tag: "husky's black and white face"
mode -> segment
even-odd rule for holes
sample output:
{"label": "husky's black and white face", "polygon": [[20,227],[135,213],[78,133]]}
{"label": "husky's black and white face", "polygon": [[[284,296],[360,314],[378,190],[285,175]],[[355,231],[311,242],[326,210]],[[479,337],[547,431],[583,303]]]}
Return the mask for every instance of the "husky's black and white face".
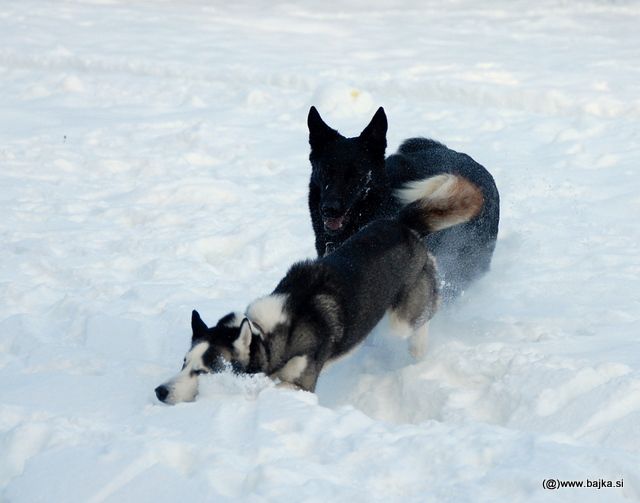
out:
{"label": "husky's black and white face", "polygon": [[250,355],[250,345],[252,336],[251,327],[248,321],[240,313],[231,313],[220,319],[216,327],[208,328],[195,309],[192,314],[192,346],[185,356],[181,371],[171,379],[157,387],[155,391],[157,398],[164,403],[172,405],[181,402],[194,400],[198,392],[198,376],[205,373],[215,373],[230,368],[238,372],[243,372],[249,363]]}

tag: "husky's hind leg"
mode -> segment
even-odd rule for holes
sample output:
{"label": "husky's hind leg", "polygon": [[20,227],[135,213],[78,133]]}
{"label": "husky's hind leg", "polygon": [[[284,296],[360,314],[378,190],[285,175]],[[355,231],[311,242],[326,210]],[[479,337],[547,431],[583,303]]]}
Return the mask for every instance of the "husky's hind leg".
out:
{"label": "husky's hind leg", "polygon": [[428,322],[436,311],[439,303],[435,271],[435,263],[429,255],[423,267],[411,285],[405,288],[400,294],[390,312],[390,319],[396,320],[396,324],[408,330],[409,344],[409,350],[412,356],[417,359],[422,358],[426,350],[428,327]]}
{"label": "husky's hind leg", "polygon": [[426,351],[428,339],[428,321],[423,324],[415,328],[413,334],[410,339],[409,344],[409,349],[410,353],[415,359],[419,360],[423,358]]}

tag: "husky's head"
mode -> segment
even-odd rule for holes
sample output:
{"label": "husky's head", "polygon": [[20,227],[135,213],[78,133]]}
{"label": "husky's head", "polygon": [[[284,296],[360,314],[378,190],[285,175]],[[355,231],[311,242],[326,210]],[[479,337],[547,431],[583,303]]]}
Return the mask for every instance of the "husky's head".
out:
{"label": "husky's head", "polygon": [[321,218],[324,232],[332,238],[338,238],[344,233],[352,219],[359,214],[358,204],[373,186],[382,183],[385,178],[385,159],[387,120],[384,109],[380,107],[369,124],[358,137],[346,138],[324,122],[315,107],[311,107],[308,117],[309,141],[311,149],[310,160],[312,167],[310,199],[311,211]]}
{"label": "husky's head", "polygon": [[231,313],[220,319],[215,327],[208,328],[195,309],[192,313],[192,343],[191,348],[186,354],[181,371],[175,376],[155,389],[156,396],[161,401],[168,404],[174,404],[185,401],[193,401],[198,393],[198,376],[204,373],[215,373],[230,368],[237,372],[244,372],[249,363],[252,332],[251,324],[240,313]]}

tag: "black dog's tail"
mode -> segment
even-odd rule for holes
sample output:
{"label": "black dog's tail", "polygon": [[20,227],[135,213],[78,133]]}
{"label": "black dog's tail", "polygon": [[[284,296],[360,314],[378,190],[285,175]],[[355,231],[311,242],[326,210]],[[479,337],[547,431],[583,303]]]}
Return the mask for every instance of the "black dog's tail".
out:
{"label": "black dog's tail", "polygon": [[458,175],[448,174],[441,174],[429,178],[407,183],[403,188],[396,191],[395,196],[405,205],[400,212],[398,218],[400,222],[422,235],[424,235],[466,222],[476,216],[481,210],[483,203],[483,196],[480,188],[465,178]]}

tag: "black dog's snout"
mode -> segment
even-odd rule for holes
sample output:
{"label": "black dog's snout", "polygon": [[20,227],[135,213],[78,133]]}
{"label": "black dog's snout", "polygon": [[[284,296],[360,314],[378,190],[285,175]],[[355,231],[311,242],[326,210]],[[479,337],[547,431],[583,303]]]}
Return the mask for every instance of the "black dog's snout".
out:
{"label": "black dog's snout", "polygon": [[162,385],[160,386],[159,386],[155,389],[155,393],[157,397],[160,401],[164,402],[167,397],[169,393],[169,389],[166,386]]}
{"label": "black dog's snout", "polygon": [[321,212],[323,216],[328,217],[340,217],[343,213],[343,209],[341,203],[337,200],[329,200],[322,203],[321,208]]}

